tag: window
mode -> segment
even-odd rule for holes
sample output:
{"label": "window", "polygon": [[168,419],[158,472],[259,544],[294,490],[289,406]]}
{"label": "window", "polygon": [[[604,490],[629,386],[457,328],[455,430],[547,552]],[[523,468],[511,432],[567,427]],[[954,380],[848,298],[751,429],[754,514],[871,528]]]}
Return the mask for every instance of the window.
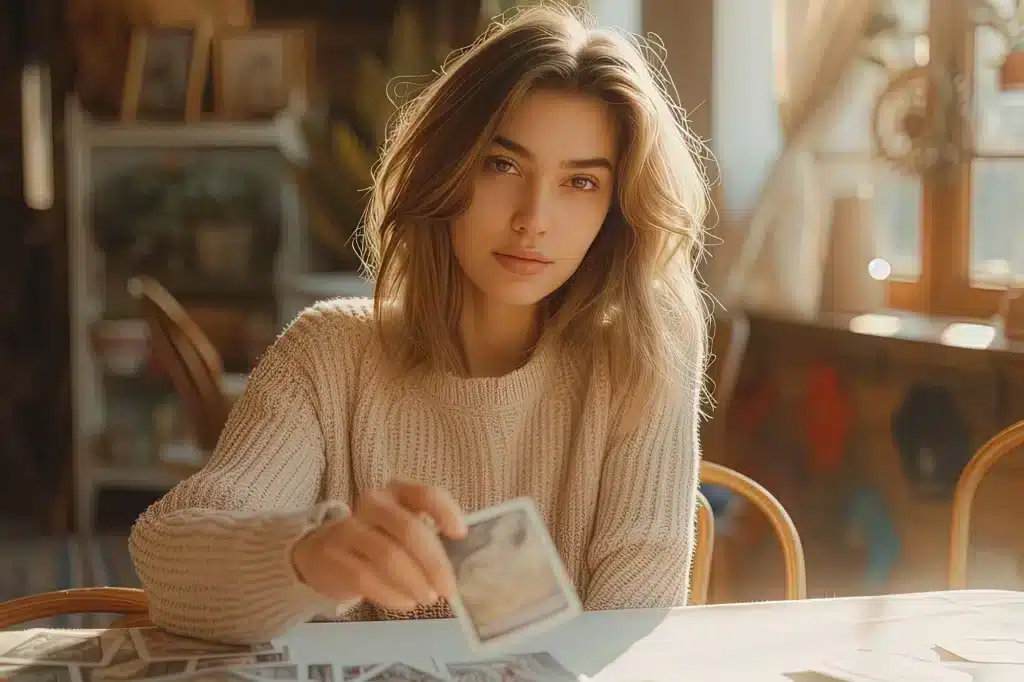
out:
{"label": "window", "polygon": [[[994,313],[1007,286],[1024,286],[1024,91],[1017,94],[1000,89],[999,72],[1006,40],[990,27],[976,25],[967,0],[890,0],[889,11],[901,21],[901,31],[877,38],[876,51],[888,65],[889,71],[866,60],[856,66],[847,103],[819,146],[819,159],[837,195],[870,192],[873,198],[875,253],[890,264],[889,303],[894,307],[947,316],[988,317]],[[949,72],[964,77],[954,107],[968,113],[973,140],[957,164],[943,178],[933,174],[914,175],[897,169],[873,152],[872,119],[876,99],[893,76],[906,68],[945,65]],[[1006,16],[1014,16],[1017,0],[991,0],[994,7]],[[929,108],[938,106],[935,91],[922,90]]]}
{"label": "window", "polygon": [[[922,183],[920,179],[896,169],[875,155],[872,138],[872,121],[876,98],[888,84],[889,74],[878,64],[863,60],[857,64],[849,82],[849,92],[833,126],[825,135],[818,150],[819,160],[836,196],[871,194],[877,255],[889,263],[893,279],[917,281],[921,274]],[[918,65],[928,56],[922,53],[921,44],[927,45],[929,0],[905,0],[894,3],[892,10],[903,27],[899,33],[880,37],[876,42],[876,51],[892,73]]]}
{"label": "window", "polygon": [[[973,32],[974,127],[975,147],[971,166],[970,217],[971,229],[970,278],[977,285],[1004,285],[1008,275],[1014,283],[1024,283],[1024,157],[1024,93],[1014,94],[1001,91],[999,83],[999,67],[1006,47],[1002,37],[988,27],[977,27]],[[1002,12],[1010,16],[1016,11],[1016,0],[998,0],[992,3]]]}

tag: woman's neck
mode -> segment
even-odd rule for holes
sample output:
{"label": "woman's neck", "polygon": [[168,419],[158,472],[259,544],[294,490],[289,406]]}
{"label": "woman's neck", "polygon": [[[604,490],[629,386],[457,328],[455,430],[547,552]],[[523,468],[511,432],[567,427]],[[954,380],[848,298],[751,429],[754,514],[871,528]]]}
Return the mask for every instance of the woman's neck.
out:
{"label": "woman's neck", "polygon": [[493,377],[506,375],[519,367],[529,358],[538,338],[539,330],[536,305],[519,306],[484,301],[481,294],[467,295],[462,308],[459,331],[463,354],[469,377]]}

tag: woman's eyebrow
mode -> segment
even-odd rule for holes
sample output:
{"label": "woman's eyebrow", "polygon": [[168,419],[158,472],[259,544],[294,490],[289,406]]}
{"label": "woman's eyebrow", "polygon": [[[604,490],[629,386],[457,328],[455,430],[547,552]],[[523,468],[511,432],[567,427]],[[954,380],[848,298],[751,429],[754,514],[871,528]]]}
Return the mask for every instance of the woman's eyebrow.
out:
{"label": "woman's eyebrow", "polygon": [[[579,159],[565,161],[561,164],[563,167],[575,169],[583,169],[604,168],[610,171],[613,170],[613,163],[606,157],[595,157],[591,158]],[[496,135],[493,142],[497,145],[509,151],[517,154],[529,160],[535,160],[535,155],[525,146],[507,137],[500,135]]]}

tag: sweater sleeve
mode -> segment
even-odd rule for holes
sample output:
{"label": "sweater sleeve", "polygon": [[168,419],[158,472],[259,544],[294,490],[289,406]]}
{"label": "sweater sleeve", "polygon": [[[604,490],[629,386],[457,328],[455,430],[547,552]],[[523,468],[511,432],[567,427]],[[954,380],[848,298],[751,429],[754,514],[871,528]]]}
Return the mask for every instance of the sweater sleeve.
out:
{"label": "sweater sleeve", "polygon": [[666,388],[648,405],[634,431],[610,447],[602,470],[595,524],[587,555],[589,579],[583,605],[590,610],[684,606],[688,597],[690,572],[695,541],[696,499],[700,453],[698,439],[699,401],[699,378],[685,385]]}
{"label": "sweater sleeve", "polygon": [[342,606],[328,602],[299,580],[290,559],[292,544],[328,517],[348,512],[344,503],[319,501],[325,468],[325,440],[319,418],[314,374],[316,363],[306,349],[309,335],[317,333],[308,313],[301,317],[271,346],[250,377],[247,387],[233,408],[209,463],[200,471],[183,481],[142,515],[132,529],[129,544],[135,569],[150,599],[150,617],[157,626],[182,635],[227,642],[270,641],[294,625],[318,615],[333,614]]}

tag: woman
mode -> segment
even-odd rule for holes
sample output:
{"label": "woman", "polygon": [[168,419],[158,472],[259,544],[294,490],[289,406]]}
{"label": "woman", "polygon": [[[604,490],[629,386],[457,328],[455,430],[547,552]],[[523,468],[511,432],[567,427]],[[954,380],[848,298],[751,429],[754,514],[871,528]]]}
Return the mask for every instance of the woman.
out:
{"label": "woman", "polygon": [[303,312],[265,354],[230,417],[210,463],[146,512],[133,529],[130,544],[137,572],[150,595],[153,622],[173,632],[234,643],[267,640],[316,615],[352,619],[448,616],[454,578],[436,531],[455,539],[463,534],[462,514],[525,494],[535,499],[586,609],[683,605],[693,547],[699,401],[705,358],[705,315],[695,273],[707,191],[676,110],[637,49],[616,34],[591,30],[566,10],[526,9],[449,63],[444,73],[403,110],[377,174],[365,227],[375,300],[323,302]]}

